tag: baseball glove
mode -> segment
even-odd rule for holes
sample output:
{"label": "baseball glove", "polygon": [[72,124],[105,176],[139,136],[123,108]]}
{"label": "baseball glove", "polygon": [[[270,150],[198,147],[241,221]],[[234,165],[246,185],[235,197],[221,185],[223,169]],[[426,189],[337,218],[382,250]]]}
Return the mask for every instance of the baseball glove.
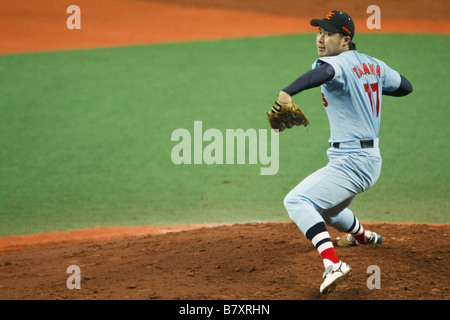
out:
{"label": "baseball glove", "polygon": [[293,102],[286,104],[281,103],[278,98],[274,105],[269,113],[266,112],[268,119],[270,125],[272,129],[277,130],[281,132],[285,130],[285,128],[292,128],[295,124],[295,126],[299,126],[304,125],[306,128],[309,124],[309,120],[298,106],[298,105]]}

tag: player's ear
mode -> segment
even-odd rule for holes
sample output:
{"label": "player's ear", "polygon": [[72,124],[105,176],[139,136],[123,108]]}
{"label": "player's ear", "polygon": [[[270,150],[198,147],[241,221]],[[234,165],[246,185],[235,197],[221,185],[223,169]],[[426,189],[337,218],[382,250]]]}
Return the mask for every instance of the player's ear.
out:
{"label": "player's ear", "polygon": [[351,40],[350,36],[343,36],[341,39],[342,46],[349,46],[351,41]]}

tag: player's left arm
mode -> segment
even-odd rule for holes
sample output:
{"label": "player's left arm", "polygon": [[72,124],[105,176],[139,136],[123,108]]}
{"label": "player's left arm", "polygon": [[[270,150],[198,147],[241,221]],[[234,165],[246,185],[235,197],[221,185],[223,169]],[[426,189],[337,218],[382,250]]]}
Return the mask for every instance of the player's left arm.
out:
{"label": "player's left arm", "polygon": [[412,85],[406,78],[401,75],[400,76],[401,80],[400,81],[400,86],[394,91],[389,91],[383,90],[383,95],[385,95],[399,97],[405,96],[411,93],[412,93],[413,89]]}
{"label": "player's left arm", "polygon": [[[397,71],[388,66],[385,62],[381,61],[382,60],[375,59],[381,70],[381,74],[382,94],[391,96],[400,97],[410,94],[413,90],[411,83]],[[378,66],[377,68],[377,75],[378,73]]]}

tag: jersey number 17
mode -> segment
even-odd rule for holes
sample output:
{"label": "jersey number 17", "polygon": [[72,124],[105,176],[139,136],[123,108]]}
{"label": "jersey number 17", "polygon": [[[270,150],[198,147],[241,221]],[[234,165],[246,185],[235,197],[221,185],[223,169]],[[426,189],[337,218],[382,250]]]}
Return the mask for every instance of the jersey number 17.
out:
{"label": "jersey number 17", "polygon": [[[372,112],[377,118],[379,115],[380,105],[379,90],[379,86],[378,82],[376,82],[369,85],[370,84],[364,84],[364,88],[366,92],[368,95],[370,101]],[[374,105],[372,97],[372,93],[375,92],[376,94],[376,115],[374,112]]]}

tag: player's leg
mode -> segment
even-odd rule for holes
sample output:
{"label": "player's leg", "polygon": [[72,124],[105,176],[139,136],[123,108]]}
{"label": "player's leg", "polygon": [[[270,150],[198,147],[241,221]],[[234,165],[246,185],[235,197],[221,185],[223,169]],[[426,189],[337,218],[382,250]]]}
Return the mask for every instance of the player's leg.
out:
{"label": "player's leg", "polygon": [[[347,233],[345,236],[337,240],[337,245],[343,247],[354,246],[360,244],[378,244],[382,243],[382,237],[378,234],[365,229],[353,213],[348,207],[353,200],[356,194],[368,190],[378,180],[381,169],[381,159],[378,149],[366,149],[356,156],[356,154],[349,158],[349,161],[344,161],[346,168],[351,167],[351,170],[346,170],[345,175],[349,177],[347,186],[345,186],[345,182],[341,182],[343,186],[352,188],[352,190],[359,191],[353,196],[344,200],[336,206],[323,210],[322,214],[325,221],[328,225],[332,226],[339,231]],[[333,152],[331,148],[328,155],[332,158],[338,154]],[[340,165],[342,161],[337,161],[336,164]],[[339,159],[342,157],[336,157]]]}
{"label": "player's leg", "polygon": [[334,215],[333,212],[335,210],[330,210],[323,213],[323,217],[327,224],[333,227],[339,231],[346,233],[343,237],[337,237],[337,246],[342,247],[349,247],[356,246],[360,244],[382,244],[382,237],[377,233],[366,229],[360,222],[349,208],[344,208],[338,215]]}
{"label": "player's leg", "polygon": [[[380,167],[374,161],[373,172],[365,173],[369,170],[360,165],[368,159],[358,159],[358,155],[349,156],[340,152],[329,151],[328,155],[330,160],[327,166],[315,172],[309,176],[289,192],[284,201],[285,206],[291,218],[305,235],[313,244],[321,255],[325,267],[324,278],[321,288],[321,292],[326,291],[336,282],[350,274],[351,268],[346,264],[341,262],[337,255],[324,221],[323,212],[334,213],[330,216],[326,215],[327,218],[339,217],[335,219],[335,223],[339,224],[338,220],[345,219],[345,224],[350,224],[347,210],[341,217],[340,213],[347,207],[346,201],[350,201],[359,193],[369,188],[372,182],[378,178]],[[334,212],[329,210],[334,208]]]}
{"label": "player's leg", "polygon": [[309,176],[293,189],[289,192],[284,201],[285,206],[292,220],[296,223],[299,228],[315,247],[321,256],[325,269],[323,276],[324,280],[320,288],[320,293],[325,293],[332,289],[338,282],[346,278],[351,273],[351,269],[349,265],[341,261],[337,256],[324,220],[320,212],[323,206],[330,201],[334,202],[333,197],[337,193],[333,189],[336,184],[328,179],[333,175],[334,168],[326,167],[315,172]]}
{"label": "player's leg", "polygon": [[325,268],[332,264],[337,263],[340,261],[335,252],[334,247],[322,216],[319,212],[320,208],[317,206],[318,198],[328,196],[323,193],[326,188],[329,168],[325,167],[313,173],[305,179],[288,193],[284,200],[285,207],[290,217],[296,224],[301,231],[312,243],[315,246],[322,258]]}
{"label": "player's leg", "polygon": [[346,214],[349,216],[353,216],[353,221],[351,225],[348,229],[344,228],[337,228],[338,230],[347,233],[342,237],[338,237],[336,242],[338,247],[350,247],[357,246],[361,244],[365,245],[370,244],[380,244],[384,241],[381,235],[375,232],[366,229],[360,222],[353,214],[350,209],[346,208],[341,214]]}
{"label": "player's leg", "polygon": [[320,287],[320,293],[326,293],[333,289],[336,284],[344,279],[351,274],[351,267],[346,263],[340,260],[336,253],[325,223],[322,217],[313,204],[305,197],[298,198],[297,190],[293,189],[285,199],[285,206],[291,218],[305,235],[308,240],[314,245],[321,257],[324,265],[323,281]]}

